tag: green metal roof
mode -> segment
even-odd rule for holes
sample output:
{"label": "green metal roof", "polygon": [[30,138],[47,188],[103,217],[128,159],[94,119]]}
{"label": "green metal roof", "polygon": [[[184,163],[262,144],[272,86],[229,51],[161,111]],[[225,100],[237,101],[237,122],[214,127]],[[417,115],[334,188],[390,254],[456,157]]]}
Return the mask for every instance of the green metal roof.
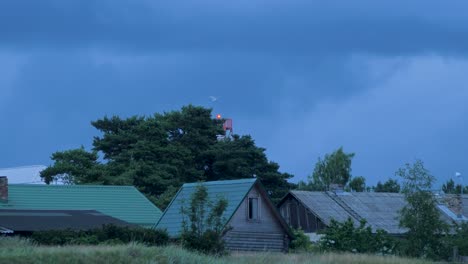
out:
{"label": "green metal roof", "polygon": [[[167,229],[168,232],[171,237],[175,237],[179,236],[182,228],[182,223],[183,217],[181,213],[181,209],[182,205],[188,207],[190,202],[191,196],[195,191],[197,186],[201,184],[207,188],[208,196],[209,200],[213,202],[217,201],[221,196],[228,200],[228,205],[223,215],[227,223],[236,211],[239,206],[256,182],[256,179],[242,179],[240,180],[214,181],[210,182],[184,184],[173,199],[162,216],[156,224],[157,228]],[[189,225],[191,223],[186,219]]]}
{"label": "green metal roof", "polygon": [[23,209],[62,210],[95,210],[107,215],[114,217],[127,222],[151,228],[163,213],[133,186],[114,186],[92,185],[44,185],[12,184],[8,186],[9,197],[7,203],[0,203],[0,209]]}

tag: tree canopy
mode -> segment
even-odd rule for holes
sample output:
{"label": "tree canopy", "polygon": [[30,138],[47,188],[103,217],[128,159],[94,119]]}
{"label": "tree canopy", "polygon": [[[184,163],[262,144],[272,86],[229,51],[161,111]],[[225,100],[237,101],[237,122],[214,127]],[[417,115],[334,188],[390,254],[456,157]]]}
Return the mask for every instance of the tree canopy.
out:
{"label": "tree canopy", "polygon": [[361,176],[353,178],[352,179],[349,183],[349,187],[352,191],[359,192],[363,192],[367,189],[366,188],[365,178]]}
{"label": "tree canopy", "polygon": [[103,118],[90,123],[102,134],[94,137],[92,151],[87,151],[83,148],[57,152],[52,154],[53,164],[40,173],[47,183],[62,178],[71,183],[82,184],[134,185],[159,206],[163,208],[168,204],[179,187],[184,183],[193,182],[258,177],[274,200],[281,198],[290,189],[287,181],[292,175],[279,172],[279,165],[267,159],[264,148],[257,147],[252,137],[235,135],[231,138],[218,141],[216,135],[223,135],[222,120],[212,119],[211,109],[189,105],[184,107],[179,111],[173,111],[146,117],[138,116],[123,118],[116,116]]}
{"label": "tree canopy", "polygon": [[425,167],[422,161],[418,160],[413,164],[407,164],[395,173],[403,179],[402,191],[405,196],[407,203],[400,212],[400,226],[407,228],[407,244],[405,248],[406,254],[413,257],[426,257],[436,259],[445,256],[447,251],[442,240],[440,239],[441,235],[447,233],[449,227],[440,219],[440,214],[436,206],[437,202],[432,194],[430,190],[435,179]]}
{"label": "tree canopy", "polygon": [[330,154],[326,154],[323,159],[319,158],[316,164],[313,172],[311,176],[309,176],[309,182],[307,183],[301,181],[297,184],[299,189],[315,191],[325,191],[329,190],[331,184],[337,184],[343,186],[343,187],[347,185],[351,178],[351,163],[355,153],[344,153],[342,146],[339,149]]}
{"label": "tree canopy", "polygon": [[[454,184],[456,183],[452,180],[454,179],[449,179],[447,182],[442,185],[442,191],[447,194],[460,194],[462,191],[462,185],[460,184]],[[463,191],[463,193],[468,194],[468,186],[464,186]]]}
{"label": "tree canopy", "polygon": [[375,187],[374,190],[374,192],[384,192],[395,193],[399,193],[401,188],[397,180],[392,179],[388,179],[386,182],[382,183],[379,181]]}

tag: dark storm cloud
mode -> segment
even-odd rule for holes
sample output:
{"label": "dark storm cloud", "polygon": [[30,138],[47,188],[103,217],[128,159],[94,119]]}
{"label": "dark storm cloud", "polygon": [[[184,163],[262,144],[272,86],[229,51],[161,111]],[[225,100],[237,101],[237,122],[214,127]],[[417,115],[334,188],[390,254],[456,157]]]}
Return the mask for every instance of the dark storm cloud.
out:
{"label": "dark storm cloud", "polygon": [[[1,141],[0,167],[41,163],[48,164],[50,155],[53,151],[89,145],[96,132],[88,123],[103,116],[116,114],[126,116],[174,110],[189,103],[211,107],[217,112],[234,119],[235,131],[241,134],[252,134],[260,146],[266,147],[270,158],[280,163],[284,171],[294,173],[300,180],[311,172],[317,157],[342,145],[349,151],[357,152],[354,169],[355,175],[365,175],[372,182],[391,176],[398,166],[416,157],[425,159],[438,175],[447,176],[451,170],[463,170],[462,149],[466,144],[463,135],[467,124],[461,98],[468,95],[464,73],[468,67],[465,56],[468,48],[468,3],[464,1],[323,1],[187,1],[66,1],[62,0],[22,1],[0,1],[0,123],[7,128],[0,131]],[[220,96],[220,100],[213,103],[208,100],[209,95]]]}
{"label": "dark storm cloud", "polygon": [[455,53],[466,52],[468,41],[468,21],[463,10],[468,10],[468,3],[460,1],[449,4],[423,1],[394,1],[390,2],[360,1],[356,2],[328,1],[322,3],[315,1],[236,1],[231,3],[212,1],[155,2],[151,1],[47,1],[1,1],[0,6],[1,43],[10,47],[75,48],[100,48],[130,52],[167,51],[229,51],[260,52],[292,55],[296,54],[345,53],[364,52],[390,54],[433,52]]}

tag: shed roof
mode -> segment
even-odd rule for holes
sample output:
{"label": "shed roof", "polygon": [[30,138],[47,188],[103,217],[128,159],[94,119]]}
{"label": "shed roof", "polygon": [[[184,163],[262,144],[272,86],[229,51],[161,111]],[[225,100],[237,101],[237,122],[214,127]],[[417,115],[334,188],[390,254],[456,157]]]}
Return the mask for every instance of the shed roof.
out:
{"label": "shed roof", "polygon": [[398,212],[405,204],[403,195],[395,193],[345,193],[337,194],[330,192],[291,191],[290,193],[322,221],[325,225],[329,225],[332,219],[343,223],[350,217],[357,225],[360,219],[365,219],[373,230],[382,229],[392,234],[400,234],[406,231],[399,227]]}
{"label": "shed roof", "polygon": [[196,187],[201,184],[207,188],[208,196],[209,201],[214,203],[221,198],[225,198],[228,202],[227,207],[222,217],[225,219],[224,226],[228,223],[252,188],[258,185],[258,189],[262,195],[266,198],[267,205],[271,207],[275,216],[288,235],[292,235],[287,225],[274,206],[271,202],[267,194],[260,183],[257,179],[241,179],[239,180],[235,180],[215,181],[199,183],[187,183],[182,186],[165,211],[159,220],[156,224],[156,227],[166,229],[171,237],[175,237],[179,236],[182,228],[182,224],[184,217],[180,211],[183,206],[188,207],[189,205],[192,194],[196,191]]}
{"label": "shed roof", "polygon": [[163,213],[133,186],[114,186],[92,185],[39,185],[17,184],[8,185],[9,193],[8,203],[0,203],[0,209],[62,210],[96,210],[102,213],[130,223],[136,224],[147,227],[152,227]]}
{"label": "shed roof", "polygon": [[95,228],[99,228],[106,224],[112,224],[118,226],[133,226],[133,225],[113,217],[106,215],[94,210],[20,210],[2,209],[0,212],[0,228],[11,230],[15,232],[24,232],[54,230],[72,229],[75,230],[86,230]]}

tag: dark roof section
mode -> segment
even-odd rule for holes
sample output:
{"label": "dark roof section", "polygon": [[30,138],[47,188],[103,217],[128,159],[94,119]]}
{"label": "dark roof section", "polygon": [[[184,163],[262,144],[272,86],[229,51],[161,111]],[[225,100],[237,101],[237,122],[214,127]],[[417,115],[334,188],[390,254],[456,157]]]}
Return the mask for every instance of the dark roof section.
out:
{"label": "dark roof section", "polygon": [[3,209],[0,212],[0,229],[2,228],[16,232],[23,232],[70,229],[75,230],[86,230],[95,228],[99,228],[106,224],[112,224],[118,226],[137,226],[107,215],[106,215],[94,210],[25,210]]}
{"label": "dark roof section", "polygon": [[146,227],[152,227],[163,213],[141,193],[133,186],[88,185],[46,185],[24,184],[10,184],[8,187],[9,197],[7,203],[0,203],[0,209],[31,210],[96,210],[105,214],[133,224],[137,224]]}

